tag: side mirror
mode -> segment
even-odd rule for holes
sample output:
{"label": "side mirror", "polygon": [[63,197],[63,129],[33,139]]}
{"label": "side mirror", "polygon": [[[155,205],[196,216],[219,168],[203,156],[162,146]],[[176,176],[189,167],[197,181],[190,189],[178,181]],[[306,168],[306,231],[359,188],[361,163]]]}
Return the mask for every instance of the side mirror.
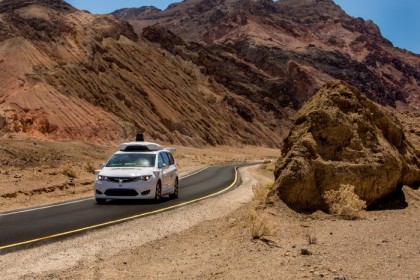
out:
{"label": "side mirror", "polygon": [[100,169],[103,169],[106,165],[106,163],[100,163],[100,166],[99,164]]}
{"label": "side mirror", "polygon": [[164,163],[159,163],[158,166],[159,169],[165,168],[168,166]]}

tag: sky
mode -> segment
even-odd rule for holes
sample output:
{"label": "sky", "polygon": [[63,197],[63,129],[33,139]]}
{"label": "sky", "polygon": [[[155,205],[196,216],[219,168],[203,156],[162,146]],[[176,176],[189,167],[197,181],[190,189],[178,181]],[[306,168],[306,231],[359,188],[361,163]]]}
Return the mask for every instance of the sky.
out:
{"label": "sky", "polygon": [[[418,54],[420,54],[420,0],[333,0],[337,4],[351,16],[356,17],[373,20],[380,28],[383,36],[392,42],[394,46],[406,49]],[[65,1],[81,10],[87,10],[94,14],[109,13],[121,8],[147,6],[151,5],[161,9],[166,9],[169,4],[180,1],[168,0],[70,0]]]}

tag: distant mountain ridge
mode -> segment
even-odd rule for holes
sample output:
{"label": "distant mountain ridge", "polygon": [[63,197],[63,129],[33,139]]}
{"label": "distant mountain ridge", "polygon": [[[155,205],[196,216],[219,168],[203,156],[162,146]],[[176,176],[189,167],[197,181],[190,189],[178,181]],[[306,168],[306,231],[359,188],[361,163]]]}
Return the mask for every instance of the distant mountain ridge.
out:
{"label": "distant mountain ridge", "polygon": [[125,8],[117,10],[112,13],[111,14],[120,19],[125,20],[132,20],[137,18],[140,17],[150,16],[157,13],[161,12],[161,10],[153,6],[143,6],[145,7],[135,8]]}
{"label": "distant mountain ridge", "polygon": [[[288,66],[291,61],[301,70],[309,67],[317,70],[318,74],[306,73],[314,79],[320,78],[321,73],[335,79],[346,80],[367,94],[369,98],[384,105],[405,107],[420,108],[420,56],[394,47],[387,39],[383,38],[378,27],[371,21],[350,17],[331,0],[286,0],[275,2],[268,0],[186,0],[172,7],[153,15],[153,17],[141,16],[129,21],[140,36],[145,27],[157,25],[169,30],[186,42],[198,43],[210,49],[221,49],[225,56],[235,57],[238,61],[243,61],[261,70],[273,80],[278,80],[277,87],[262,94],[269,98],[273,95],[289,96],[293,104],[298,107],[302,105],[293,95],[307,95],[304,88],[298,93],[290,91],[290,87],[295,88],[306,87],[302,84],[285,86],[285,81],[290,80]],[[313,94],[315,87],[311,85],[309,95]],[[229,87],[229,82],[222,84]]]}

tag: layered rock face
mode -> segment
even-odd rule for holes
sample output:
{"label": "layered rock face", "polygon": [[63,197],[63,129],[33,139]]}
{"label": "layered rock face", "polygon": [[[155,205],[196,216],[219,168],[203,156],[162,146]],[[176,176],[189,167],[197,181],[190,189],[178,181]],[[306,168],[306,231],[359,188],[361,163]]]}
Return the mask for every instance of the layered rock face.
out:
{"label": "layered rock face", "polygon": [[240,100],[213,79],[200,72],[199,66],[175,56],[147,41],[141,41],[130,25],[110,15],[94,15],[75,9],[61,0],[0,0],[0,119],[0,134],[18,133],[42,138],[59,139],[74,139],[98,142],[119,142],[133,139],[136,132],[143,132],[149,140],[189,145],[231,145],[246,144],[276,146],[280,140],[280,134],[271,131],[267,124],[258,122],[263,118],[257,108],[249,105],[249,114],[253,116],[251,121],[244,120],[233,104],[240,104]]}
{"label": "layered rock face", "polygon": [[404,185],[415,187],[420,186],[420,154],[406,138],[401,125],[395,116],[370,100],[363,94],[353,87],[344,82],[334,81],[325,84],[309,101],[299,112],[296,120],[289,134],[284,140],[282,150],[283,157],[277,163],[275,173],[276,180],[274,188],[270,194],[270,199],[280,198],[293,209],[307,210],[328,209],[322,196],[326,191],[339,188],[341,184],[347,184],[354,185],[356,194],[370,206],[398,190]]}

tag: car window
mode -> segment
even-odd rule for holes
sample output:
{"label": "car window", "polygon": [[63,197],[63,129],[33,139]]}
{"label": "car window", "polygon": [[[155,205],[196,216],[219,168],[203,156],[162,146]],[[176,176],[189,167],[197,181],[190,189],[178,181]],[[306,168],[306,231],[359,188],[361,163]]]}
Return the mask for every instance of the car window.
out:
{"label": "car window", "polygon": [[168,157],[169,157],[170,165],[172,165],[176,162],[175,161],[171,153],[167,153]]}
{"label": "car window", "polygon": [[166,152],[162,152],[161,154],[164,162],[166,165],[167,166],[171,165],[170,164],[170,161],[168,156]]}
{"label": "car window", "polygon": [[163,165],[164,161],[162,155],[162,153],[159,153],[158,156],[158,168],[161,168]]}
{"label": "car window", "polygon": [[111,158],[106,165],[108,167],[153,167],[155,164],[155,156],[154,154],[138,153],[125,153],[121,154],[114,154]]}

